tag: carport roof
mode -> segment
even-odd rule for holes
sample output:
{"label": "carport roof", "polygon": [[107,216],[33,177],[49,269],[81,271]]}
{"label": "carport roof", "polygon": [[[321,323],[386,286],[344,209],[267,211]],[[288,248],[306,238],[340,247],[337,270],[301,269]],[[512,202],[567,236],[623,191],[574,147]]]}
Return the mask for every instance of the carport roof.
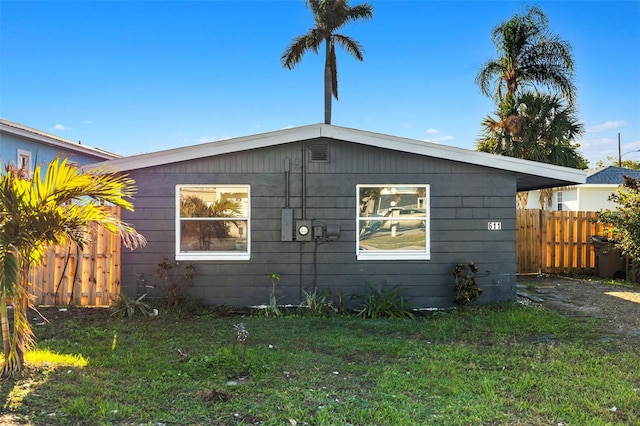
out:
{"label": "carport roof", "polygon": [[419,155],[465,163],[512,172],[516,177],[518,191],[524,191],[585,183],[586,173],[580,170],[531,161],[479,152],[445,145],[325,124],[315,124],[305,126],[200,144],[120,158],[90,165],[85,167],[104,168],[120,171],[134,170],[236,152],[301,141],[325,138],[355,143]]}

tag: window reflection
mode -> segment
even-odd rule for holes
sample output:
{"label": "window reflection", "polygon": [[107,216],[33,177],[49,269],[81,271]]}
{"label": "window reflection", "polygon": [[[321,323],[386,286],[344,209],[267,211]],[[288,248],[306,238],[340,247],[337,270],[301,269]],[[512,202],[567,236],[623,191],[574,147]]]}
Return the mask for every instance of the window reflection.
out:
{"label": "window reflection", "polygon": [[369,251],[378,252],[406,252],[427,253],[427,186],[413,186],[391,185],[380,186],[366,185],[358,186],[359,212],[358,226],[359,232],[358,251],[363,252]]}

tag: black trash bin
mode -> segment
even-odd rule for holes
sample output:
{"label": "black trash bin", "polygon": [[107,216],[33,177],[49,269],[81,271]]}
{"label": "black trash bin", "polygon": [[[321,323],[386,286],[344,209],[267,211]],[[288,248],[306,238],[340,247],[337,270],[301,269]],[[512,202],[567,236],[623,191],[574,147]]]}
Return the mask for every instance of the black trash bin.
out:
{"label": "black trash bin", "polygon": [[625,258],[614,246],[615,240],[602,236],[592,236],[592,242],[595,253],[595,275],[602,278],[613,279],[624,279],[626,275],[626,264]]}

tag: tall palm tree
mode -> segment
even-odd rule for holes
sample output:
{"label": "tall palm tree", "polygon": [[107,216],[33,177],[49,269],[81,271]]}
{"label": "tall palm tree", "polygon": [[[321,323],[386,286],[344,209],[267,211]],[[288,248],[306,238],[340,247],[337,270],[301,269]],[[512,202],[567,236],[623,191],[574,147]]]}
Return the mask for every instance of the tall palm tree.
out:
{"label": "tall palm tree", "polygon": [[571,106],[574,102],[577,90],[573,82],[573,67],[572,48],[569,43],[551,32],[548,27],[548,18],[538,6],[528,7],[524,15],[515,14],[511,19],[503,22],[493,30],[492,40],[500,57],[484,64],[476,77],[476,82],[483,94],[494,98],[498,104],[515,97],[519,89],[523,88],[539,90],[540,86],[562,94]]}
{"label": "tall palm tree", "polygon": [[332,106],[332,95],[338,101],[337,61],[335,48],[336,44],[341,46],[356,59],[362,61],[364,51],[360,43],[350,37],[335,32],[351,21],[366,20],[373,18],[373,5],[365,3],[351,7],[346,0],[306,0],[307,6],[311,8],[316,25],[304,35],[294,38],[281,57],[282,66],[292,70],[301,60],[305,53],[311,50],[317,54],[319,49],[323,42],[325,43],[324,92],[324,111],[326,124],[331,124]]}
{"label": "tall palm tree", "polygon": [[[145,244],[146,240],[130,225],[123,222],[107,208],[105,204],[115,205],[133,211],[133,206],[129,199],[135,192],[134,181],[126,176],[113,173],[86,172],[68,164],[66,159],[55,159],[48,166],[43,177],[40,165],[34,170],[33,179],[22,178],[18,172],[10,168],[0,178],[0,316],[3,341],[4,364],[2,370],[2,376],[10,376],[21,371],[24,361],[24,353],[34,344],[34,337],[27,318],[29,306],[28,287],[28,278],[30,266],[39,261],[48,247],[73,241],[83,248],[87,241],[86,227],[90,224],[98,224],[110,231],[119,233],[125,245],[132,249]],[[7,306],[7,299],[13,305],[13,331],[10,330]]]}

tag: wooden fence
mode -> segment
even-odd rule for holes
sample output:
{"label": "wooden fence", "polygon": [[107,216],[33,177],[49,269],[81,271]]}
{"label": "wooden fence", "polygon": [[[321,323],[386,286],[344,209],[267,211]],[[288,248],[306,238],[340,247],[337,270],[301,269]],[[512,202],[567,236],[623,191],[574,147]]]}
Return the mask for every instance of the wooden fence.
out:
{"label": "wooden fence", "polygon": [[518,209],[516,216],[517,233],[516,237],[517,253],[517,273],[593,273],[596,265],[595,254],[591,237],[608,234],[603,224],[595,222],[596,212],[547,211],[528,209]]}
{"label": "wooden fence", "polygon": [[[91,234],[90,243],[81,251],[77,245],[57,246],[50,249],[44,257],[42,263],[32,268],[30,275],[30,293],[33,297],[34,305],[61,305],[65,304],[83,306],[108,306],[120,293],[121,272],[120,268],[121,242],[119,235],[114,234],[98,226],[92,226],[90,230]],[[111,207],[119,218],[120,212],[118,207]]]}

